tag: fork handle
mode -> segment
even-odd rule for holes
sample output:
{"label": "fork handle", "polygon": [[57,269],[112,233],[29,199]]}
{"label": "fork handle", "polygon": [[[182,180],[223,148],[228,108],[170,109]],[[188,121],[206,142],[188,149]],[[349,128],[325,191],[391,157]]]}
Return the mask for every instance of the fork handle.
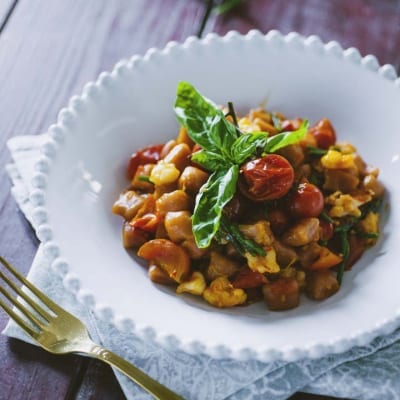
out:
{"label": "fork handle", "polygon": [[94,345],[88,353],[88,355],[105,362],[110,365],[116,368],[130,378],[138,385],[159,400],[185,400],[184,398],[173,392],[165,386],[156,381],[136,367],[116,354],[98,345]]}

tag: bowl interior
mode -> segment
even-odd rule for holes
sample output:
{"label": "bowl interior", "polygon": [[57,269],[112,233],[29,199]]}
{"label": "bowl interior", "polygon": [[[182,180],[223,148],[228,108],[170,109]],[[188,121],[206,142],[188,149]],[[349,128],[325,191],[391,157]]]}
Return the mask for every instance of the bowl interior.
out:
{"label": "bowl interior", "polygon": [[[396,183],[399,171],[400,92],[393,83],[374,72],[344,58],[303,46],[270,42],[264,39],[242,40],[233,41],[195,42],[188,46],[178,46],[163,52],[157,52],[113,74],[112,78],[96,84],[94,92],[84,95],[85,107],[77,116],[54,160],[48,176],[46,204],[55,242],[59,245],[62,257],[68,261],[70,274],[79,278],[81,294],[90,293],[96,300],[96,308],[108,306],[116,317],[133,320],[139,330],[151,326],[159,337],[174,335],[181,343],[200,342],[209,348],[224,344],[235,353],[244,347],[252,349],[307,349],[316,344],[324,345],[374,330],[380,323],[397,315],[400,302],[396,296],[399,276],[398,268],[399,216],[395,206],[399,201],[399,190]],[[265,101],[268,109],[282,112],[289,117],[306,117],[311,123],[323,117],[331,119],[340,140],[352,142],[367,162],[380,168],[380,176],[386,187],[389,206],[383,213],[382,235],[377,245],[366,253],[351,272],[346,273],[342,287],[338,294],[321,303],[302,299],[301,307],[288,312],[270,313],[263,304],[228,310],[216,310],[189,296],[178,296],[168,289],[153,285],[147,277],[146,271],[132,254],[124,250],[121,243],[121,219],[111,213],[112,204],[128,183],[125,178],[125,168],[131,153],[145,145],[164,142],[175,137],[179,128],[172,111],[177,83],[182,80],[188,81],[219,105],[232,100],[240,114]]]}

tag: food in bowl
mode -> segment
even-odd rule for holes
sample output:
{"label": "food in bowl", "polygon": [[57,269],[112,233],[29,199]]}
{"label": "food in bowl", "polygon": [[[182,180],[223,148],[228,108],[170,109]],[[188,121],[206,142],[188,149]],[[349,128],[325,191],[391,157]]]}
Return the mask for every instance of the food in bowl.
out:
{"label": "food in bowl", "polygon": [[337,142],[335,129],[329,119],[323,118],[310,127],[308,121],[301,118],[289,119],[281,113],[260,108],[252,109],[244,116],[238,117],[231,102],[227,108],[220,108],[203,96],[188,82],[180,82],[174,109],[181,127],[177,136],[166,143],[150,145],[133,153],[128,164],[127,173],[130,184],[120,195],[113,207],[113,212],[123,217],[123,247],[137,250],[137,255],[147,261],[149,278],[156,283],[174,286],[177,292],[200,296],[214,307],[232,307],[264,300],[270,310],[285,310],[298,307],[301,292],[316,300],[326,299],[338,291],[344,274],[361,256],[365,250],[376,243],[379,235],[379,210],[384,188],[378,179],[379,169],[368,166],[351,143]]}

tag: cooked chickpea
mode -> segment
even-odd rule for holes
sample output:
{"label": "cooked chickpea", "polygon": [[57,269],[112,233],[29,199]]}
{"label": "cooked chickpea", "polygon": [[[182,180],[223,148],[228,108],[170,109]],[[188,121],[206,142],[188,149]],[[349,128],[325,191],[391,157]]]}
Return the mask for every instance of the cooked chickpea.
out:
{"label": "cooked chickpea", "polygon": [[178,187],[183,190],[190,194],[194,195],[198,193],[200,189],[206,182],[208,180],[209,174],[202,170],[198,168],[191,166],[186,166],[178,180]]}
{"label": "cooked chickpea", "polygon": [[178,243],[185,240],[189,238],[193,238],[191,215],[190,211],[171,211],[166,213],[164,223],[166,231],[170,239],[174,242]]}
{"label": "cooked chickpea", "polygon": [[189,164],[190,160],[191,150],[186,143],[180,143],[175,145],[165,157],[164,162],[173,164],[181,173],[188,164]]}
{"label": "cooked chickpea", "polygon": [[184,191],[180,190],[175,190],[175,191],[163,194],[161,197],[156,200],[156,208],[158,212],[164,215],[168,212],[172,211],[176,211],[189,210],[192,208],[192,200]]}

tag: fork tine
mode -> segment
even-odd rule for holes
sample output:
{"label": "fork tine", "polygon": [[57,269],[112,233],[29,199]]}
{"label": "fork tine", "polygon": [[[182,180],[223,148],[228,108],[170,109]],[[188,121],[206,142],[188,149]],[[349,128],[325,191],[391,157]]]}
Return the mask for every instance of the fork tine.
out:
{"label": "fork tine", "polygon": [[0,272],[0,276],[13,290],[31,306],[39,315],[47,321],[50,322],[51,318],[51,317],[47,311],[46,311],[41,307],[34,301],[12,281],[1,271]]}
{"label": "fork tine", "polygon": [[0,307],[4,309],[4,310],[10,317],[12,319],[31,337],[35,340],[37,340],[39,333],[33,329],[16,313],[9,307],[0,299]]}
{"label": "fork tine", "polygon": [[0,263],[4,265],[9,272],[11,273],[26,287],[48,307],[52,311],[56,314],[60,313],[65,311],[55,303],[41,291],[33,285],[21,274],[6,260],[0,256]]}
{"label": "fork tine", "polygon": [[35,325],[40,329],[44,329],[44,324],[40,321],[19,301],[8,293],[4,288],[4,287],[0,286],[0,291],[20,312]]}

